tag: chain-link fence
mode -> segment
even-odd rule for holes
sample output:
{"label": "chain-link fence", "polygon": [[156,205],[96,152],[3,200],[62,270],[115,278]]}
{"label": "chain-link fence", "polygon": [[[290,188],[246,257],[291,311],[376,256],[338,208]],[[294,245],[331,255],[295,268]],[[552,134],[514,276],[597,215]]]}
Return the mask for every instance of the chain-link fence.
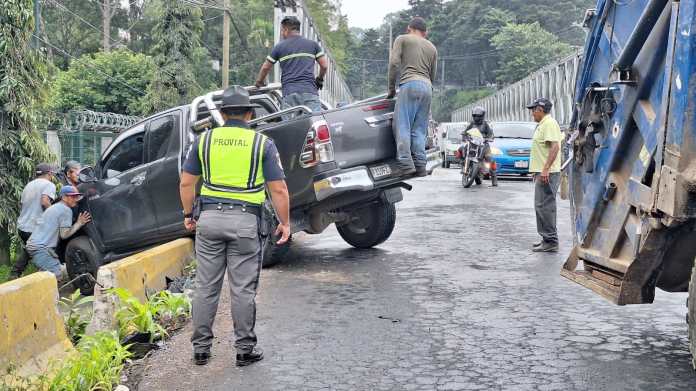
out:
{"label": "chain-link fence", "polygon": [[118,134],[139,121],[138,117],[119,114],[98,112],[87,110],[72,110],[66,113],[55,113],[55,119],[49,126],[49,130],[41,132],[46,142],[60,164],[64,163],[69,160],[74,160],[86,165],[94,166],[99,160],[103,152]]}
{"label": "chain-link fence", "polygon": [[77,131],[62,131],[46,131],[42,132],[44,139],[58,159],[61,164],[69,160],[74,160],[86,165],[94,166],[99,160],[103,152],[118,134],[111,132]]}

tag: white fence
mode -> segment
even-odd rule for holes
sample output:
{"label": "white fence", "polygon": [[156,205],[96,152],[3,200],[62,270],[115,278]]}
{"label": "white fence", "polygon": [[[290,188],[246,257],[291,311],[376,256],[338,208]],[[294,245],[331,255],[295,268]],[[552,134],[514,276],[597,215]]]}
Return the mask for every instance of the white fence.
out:
{"label": "white fence", "polygon": [[471,121],[471,110],[477,106],[481,106],[487,110],[487,119],[491,121],[531,121],[531,115],[525,106],[538,97],[545,97],[553,102],[552,116],[562,125],[569,125],[573,112],[574,91],[576,79],[582,56],[582,52],[578,51],[572,55],[545,67],[535,72],[524,79],[499,90],[492,95],[452,112],[452,122]]}
{"label": "white fence", "polygon": [[[275,43],[280,42],[281,20],[287,16],[295,16],[301,21],[301,33],[304,37],[318,42],[326,54],[329,61],[329,65],[325,80],[324,86],[320,93],[320,97],[325,101],[335,107],[338,103],[349,103],[353,101],[353,97],[348,86],[344,80],[337,65],[328,48],[326,43],[322,41],[310,15],[302,0],[275,0],[274,17],[274,35]],[[279,65],[275,65],[274,81],[280,82],[280,76]]]}

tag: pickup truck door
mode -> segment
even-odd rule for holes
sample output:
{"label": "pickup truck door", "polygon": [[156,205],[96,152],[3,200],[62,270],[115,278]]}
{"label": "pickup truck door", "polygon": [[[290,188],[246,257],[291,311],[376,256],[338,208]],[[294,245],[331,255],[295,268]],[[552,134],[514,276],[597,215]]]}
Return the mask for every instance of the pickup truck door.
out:
{"label": "pickup truck door", "polygon": [[382,100],[380,101],[368,102],[347,108],[343,108],[323,113],[325,119],[329,125],[334,146],[335,160],[340,168],[345,168],[374,163],[380,161],[395,158],[396,150],[392,127],[392,120],[395,102],[394,100]]}
{"label": "pickup truck door", "polygon": [[145,150],[146,160],[150,166],[149,178],[145,186],[152,200],[160,237],[166,237],[179,233],[184,233],[182,209],[179,193],[179,170],[182,141],[182,110],[176,110],[152,119],[149,123],[146,135],[146,143]]}
{"label": "pickup truck door", "polygon": [[286,183],[288,187],[291,198],[291,206],[300,205],[314,200],[314,195],[313,180],[314,176],[320,168],[319,166],[304,168],[300,166],[300,155],[307,137],[307,133],[312,129],[312,116],[306,115],[301,116],[281,122],[259,125],[257,129],[262,133],[271,138],[277,147],[286,178]]}
{"label": "pickup truck door", "polygon": [[140,244],[140,239],[151,237],[157,233],[157,226],[154,215],[152,201],[144,186],[148,177],[150,165],[145,162],[145,124],[143,123],[129,130],[116,139],[100,162],[97,171],[99,175],[98,181],[92,185],[86,195],[88,208],[93,220],[93,226],[105,250],[136,247]]}

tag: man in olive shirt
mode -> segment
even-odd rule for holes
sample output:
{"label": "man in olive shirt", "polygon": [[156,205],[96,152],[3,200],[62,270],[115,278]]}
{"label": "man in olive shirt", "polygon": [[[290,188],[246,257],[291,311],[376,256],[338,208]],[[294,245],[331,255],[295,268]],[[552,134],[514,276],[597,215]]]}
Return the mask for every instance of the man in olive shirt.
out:
{"label": "man in olive shirt", "polygon": [[558,237],[556,223],[556,195],[560,181],[561,158],[560,145],[564,137],[556,120],[549,115],[553,104],[547,98],[538,98],[528,106],[534,119],[538,123],[532,141],[530,164],[530,173],[534,173],[535,189],[535,208],[537,224],[537,231],[542,238],[540,242],[534,244],[533,252],[558,252]]}
{"label": "man in olive shirt", "polygon": [[389,62],[388,81],[388,100],[396,96],[397,76],[400,72],[399,88],[393,120],[393,128],[396,144],[398,165],[403,174],[410,174],[415,172],[417,176],[426,176],[426,138],[432,98],[432,85],[435,79],[437,59],[437,50],[433,44],[426,39],[427,33],[427,27],[425,22],[421,17],[416,17],[409,23],[407,33],[398,37],[394,42]]}

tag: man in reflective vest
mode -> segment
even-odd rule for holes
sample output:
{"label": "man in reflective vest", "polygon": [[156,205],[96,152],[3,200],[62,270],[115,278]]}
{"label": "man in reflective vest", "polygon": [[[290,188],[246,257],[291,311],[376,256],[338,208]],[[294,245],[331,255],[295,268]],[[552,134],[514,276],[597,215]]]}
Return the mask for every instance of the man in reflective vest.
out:
{"label": "man in reflective vest", "polygon": [[[213,337],[212,329],[226,269],[231,292],[231,305],[234,328],[237,366],[244,366],[261,360],[264,354],[256,347],[257,339],[254,331],[256,316],[255,298],[261,266],[260,211],[265,200],[267,187],[280,223],[274,233],[280,237],[278,244],[285,244],[290,236],[289,215],[289,197],[277,150],[272,140],[250,129],[248,123],[253,114],[253,108],[259,106],[250,103],[248,91],[238,86],[232,86],[223,93],[221,112],[226,125],[206,132],[198,138],[189,151],[181,177],[180,192],[186,229],[196,232],[196,290],[193,302],[193,319],[194,331],[192,337],[194,360],[197,365],[205,365],[209,361]],[[202,182],[199,202],[201,213],[196,222],[192,213],[197,185],[202,176]]]}

